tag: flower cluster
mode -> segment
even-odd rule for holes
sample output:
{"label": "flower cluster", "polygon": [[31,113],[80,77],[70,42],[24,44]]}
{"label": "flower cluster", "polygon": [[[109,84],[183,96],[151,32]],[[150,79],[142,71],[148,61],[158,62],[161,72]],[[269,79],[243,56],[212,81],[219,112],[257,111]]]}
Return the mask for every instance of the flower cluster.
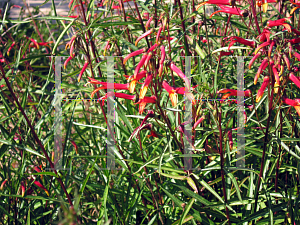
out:
{"label": "flower cluster", "polygon": [[[111,84],[115,90],[126,90],[133,94],[136,90],[136,85],[141,84],[138,97],[136,96],[123,93],[115,93],[115,97],[134,101],[136,105],[139,104],[139,113],[142,114],[147,103],[153,104],[157,103],[157,95],[152,94],[156,92],[151,89],[152,96],[146,96],[150,87],[157,88],[157,86],[152,82],[163,81],[158,85],[168,92],[172,106],[176,108],[177,102],[177,94],[186,95],[189,100],[194,104],[196,104],[194,96],[191,92],[191,86],[190,82],[183,72],[176,66],[174,62],[166,60],[165,46],[161,44],[164,38],[160,35],[164,32],[165,26],[162,22],[156,33],[154,28],[152,28],[137,38],[135,42],[136,47],[140,41],[146,38],[151,34],[155,34],[156,39],[155,43],[149,48],[143,48],[133,52],[124,57],[123,64],[124,64],[131,58],[142,54],[141,59],[135,68],[133,75],[124,75],[129,83],[123,84],[119,84],[117,83]],[[166,80],[161,80],[168,68],[179,76],[185,84],[185,87],[176,87],[169,84]],[[100,82],[92,78],[89,78],[89,83],[94,84],[101,85],[101,87],[97,88],[91,93],[91,97],[93,97],[95,93],[102,89],[107,89],[108,83],[104,82]],[[160,65],[156,71],[150,60],[154,60],[158,58],[157,65]],[[108,93],[100,100],[104,100],[112,94]],[[147,21],[148,27],[153,18],[152,17]],[[145,80],[141,82],[142,78]]]}

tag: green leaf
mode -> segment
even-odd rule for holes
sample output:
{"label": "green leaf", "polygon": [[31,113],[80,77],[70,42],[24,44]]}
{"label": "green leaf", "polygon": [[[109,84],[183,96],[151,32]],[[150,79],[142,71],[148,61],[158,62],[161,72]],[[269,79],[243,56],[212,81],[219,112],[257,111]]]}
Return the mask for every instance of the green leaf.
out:
{"label": "green leaf", "polygon": [[191,219],[191,216],[188,217],[188,220],[185,219],[191,208],[195,200],[195,198],[192,198],[189,202],[185,207],[184,211],[180,220],[179,225],[181,225],[188,221],[192,219],[193,217]]}
{"label": "green leaf", "polygon": [[42,155],[28,147],[22,145],[14,144],[12,142],[1,139],[0,138],[0,143],[1,143],[11,146],[18,148],[23,149],[31,153],[40,157],[44,158],[46,157]]}
{"label": "green leaf", "polygon": [[[72,21],[62,32],[56,41],[52,51],[52,54],[55,55],[57,50],[57,48],[61,40],[65,34],[70,28],[73,24],[75,20],[76,19],[72,19]],[[58,17],[53,17],[56,18]]]}
{"label": "green leaf", "polygon": [[185,202],[183,202],[177,198],[176,198],[174,194],[172,194],[162,187],[160,186],[162,185],[159,185],[162,190],[170,197],[168,198],[171,198],[178,207],[182,208],[184,203]]}
{"label": "green leaf", "polygon": [[[236,46],[232,46],[231,48],[230,46],[230,50],[243,49],[247,49],[248,50],[252,48],[248,47]],[[218,49],[217,49],[212,52],[211,54],[214,54],[218,52],[224,51],[228,51],[228,47],[223,47]]]}

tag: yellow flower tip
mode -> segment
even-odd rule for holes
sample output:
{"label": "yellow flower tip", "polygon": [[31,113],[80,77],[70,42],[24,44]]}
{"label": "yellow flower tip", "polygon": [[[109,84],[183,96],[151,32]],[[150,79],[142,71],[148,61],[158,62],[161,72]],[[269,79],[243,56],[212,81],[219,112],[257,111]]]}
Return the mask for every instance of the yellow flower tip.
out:
{"label": "yellow flower tip", "polygon": [[300,7],[296,7],[292,9],[290,13],[291,15]]}
{"label": "yellow flower tip", "polygon": [[136,80],[132,80],[129,85],[129,92],[132,93],[134,92],[137,80],[136,82]]}
{"label": "yellow flower tip", "polygon": [[141,88],[140,95],[139,94],[139,99],[143,99],[145,97],[148,87],[149,86],[144,86],[146,87]]}
{"label": "yellow flower tip", "polygon": [[294,106],[294,107],[300,117],[300,106]]}
{"label": "yellow flower tip", "polygon": [[9,54],[11,53],[7,52],[7,56],[9,56]]}
{"label": "yellow flower tip", "polygon": [[257,104],[261,99],[262,97],[262,93],[261,95],[257,95],[256,100]]}
{"label": "yellow flower tip", "polygon": [[177,94],[173,92],[172,91],[169,95],[173,108],[174,107],[178,106],[177,105]]}
{"label": "yellow flower tip", "polygon": [[209,2],[202,2],[204,3],[200,3],[196,8],[196,10],[197,12],[199,8],[204,5],[208,3]]}
{"label": "yellow flower tip", "polygon": [[36,45],[37,49],[39,49],[39,44],[37,42]]}
{"label": "yellow flower tip", "polygon": [[289,34],[291,31],[291,26],[288,24],[281,24],[288,30]]}
{"label": "yellow flower tip", "polygon": [[266,13],[267,11],[268,3],[267,2],[262,4],[263,12]]}

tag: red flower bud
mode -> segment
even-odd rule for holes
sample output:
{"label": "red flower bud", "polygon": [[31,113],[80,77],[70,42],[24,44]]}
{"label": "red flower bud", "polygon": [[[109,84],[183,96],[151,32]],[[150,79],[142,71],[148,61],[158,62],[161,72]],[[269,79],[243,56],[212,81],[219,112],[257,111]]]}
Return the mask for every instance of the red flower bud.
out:
{"label": "red flower bud", "polygon": [[79,83],[84,72],[88,66],[89,65],[88,61],[85,61],[84,65],[78,77],[78,81]]}
{"label": "red flower bud", "polygon": [[258,52],[258,53],[254,55],[254,57],[250,60],[249,65],[249,69],[251,69],[251,67],[256,59],[261,56],[261,52]]}
{"label": "red flower bud", "polygon": [[137,39],[135,43],[135,46],[137,46],[138,42],[142,39],[149,35],[153,32],[153,29],[152,29],[148,31],[143,34],[139,37]]}
{"label": "red flower bud", "polygon": [[262,62],[262,64],[260,66],[254,79],[254,85],[258,84],[257,83],[257,79],[258,81],[259,76],[263,70],[267,67],[268,63],[268,59],[266,57]]}
{"label": "red flower bud", "polygon": [[124,65],[128,60],[129,59],[134,56],[136,56],[146,52],[146,48],[141,48],[143,49],[140,49],[127,55],[124,59],[123,62]]}
{"label": "red flower bud", "polygon": [[260,101],[265,90],[269,83],[269,78],[270,77],[266,76],[265,75],[264,80],[261,86],[261,87],[258,91],[256,98],[256,102],[259,102]]}

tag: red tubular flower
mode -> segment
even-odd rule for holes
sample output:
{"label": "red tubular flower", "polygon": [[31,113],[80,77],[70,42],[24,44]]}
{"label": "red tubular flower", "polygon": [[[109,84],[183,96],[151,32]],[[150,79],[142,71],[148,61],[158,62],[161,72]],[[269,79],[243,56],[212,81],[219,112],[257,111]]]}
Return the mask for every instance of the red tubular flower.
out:
{"label": "red tubular flower", "polygon": [[167,40],[171,41],[175,38],[173,37],[169,37],[171,38],[164,36],[162,36],[161,39],[163,40]]}
{"label": "red tubular flower", "polygon": [[228,47],[228,50],[230,50],[230,48],[233,44],[237,42],[251,47],[254,48],[255,42],[253,41],[249,41],[245,39],[235,36],[231,36],[233,37],[230,37],[228,41],[225,42],[229,42],[230,40],[230,43]]}
{"label": "red tubular flower", "polygon": [[65,17],[74,18],[78,18],[80,16],[76,15],[73,15],[75,16],[62,16]]}
{"label": "red tubular flower", "polygon": [[268,64],[268,60],[266,57],[262,62],[262,63],[259,68],[254,79],[254,85],[258,84],[257,83],[257,81],[261,73],[265,68],[266,70],[266,68]]}
{"label": "red tubular flower", "polygon": [[220,10],[219,10],[211,14],[210,18],[217,13],[224,12],[222,13],[227,13],[233,15],[238,15],[244,17],[248,16],[248,12],[247,10],[243,10],[239,8],[233,8],[220,5],[217,5],[222,9]]}
{"label": "red tubular flower", "polygon": [[[103,85],[103,86],[96,88],[91,94],[91,98],[93,98],[94,94],[100,90],[104,89],[108,89],[107,88],[108,85],[112,86],[113,85],[115,90],[128,90],[129,88],[129,83],[123,84],[113,83],[115,84],[104,82],[99,82],[97,83]],[[91,83],[93,83],[92,81]]]}
{"label": "red tubular flower", "polygon": [[156,42],[155,44],[148,49],[147,53],[149,53],[156,49],[158,45]]}
{"label": "red tubular flower", "polygon": [[288,70],[292,69],[290,67],[290,62],[286,54],[284,52],[283,54],[283,58],[285,62],[288,69]]}
{"label": "red tubular flower", "polygon": [[16,43],[14,41],[11,46],[9,48],[7,52],[7,56],[9,56],[9,54],[12,48],[14,47]]}
{"label": "red tubular flower", "polygon": [[254,53],[255,54],[257,54],[260,49],[269,45],[270,45],[270,41],[266,42],[265,42],[259,45],[256,49]]}
{"label": "red tubular flower", "polygon": [[152,52],[150,52],[147,57],[144,64],[145,69],[146,69],[149,62],[152,56]]}
{"label": "red tubular flower", "polygon": [[300,35],[300,31],[299,31],[296,29],[292,28],[291,31],[297,35]]}
{"label": "red tubular flower", "polygon": [[[40,46],[46,46],[50,48],[49,45],[50,44],[54,42],[52,41],[48,42],[41,42],[37,44]],[[31,47],[37,48],[35,44],[33,43],[31,43],[30,46]]]}
{"label": "red tubular flower", "polygon": [[290,13],[291,14],[293,14],[295,11],[296,10],[300,8],[300,3],[296,3],[291,0],[290,1],[290,3],[295,5],[298,7],[293,8]]}
{"label": "red tubular flower", "polygon": [[261,56],[261,52],[258,52],[258,53],[254,55],[254,57],[250,60],[249,65],[249,70],[250,70],[254,62],[257,58]]}
{"label": "red tubular flower", "polygon": [[49,196],[49,192],[48,191],[40,182],[36,181],[34,181],[35,186],[36,185],[45,191],[48,196]]}
{"label": "red tubular flower", "polygon": [[233,55],[233,50],[228,52],[223,51],[222,50],[220,54],[221,58],[223,56]]}
{"label": "red tubular flower", "polygon": [[150,131],[150,135],[147,135],[147,138],[151,137],[155,137],[158,138],[159,137],[156,133],[155,131],[151,130]]}
{"label": "red tubular flower", "polygon": [[68,63],[72,58],[70,55],[65,62],[64,64],[64,68],[65,70]]}
{"label": "red tubular flower", "polygon": [[28,38],[30,37],[25,36],[26,38],[32,42],[33,42],[37,49],[39,49],[39,44],[32,38]]}
{"label": "red tubular flower", "polygon": [[89,65],[88,61],[85,61],[84,65],[78,77],[78,81],[79,83],[84,72],[88,66]]}
{"label": "red tubular flower", "polygon": [[163,29],[163,26],[161,26],[158,31],[156,38],[156,44],[158,44],[159,38]]}
{"label": "red tubular flower", "polygon": [[258,38],[260,42],[264,42],[266,39],[268,43],[270,40],[271,31],[267,28],[265,28],[262,32],[257,38]]}
{"label": "red tubular flower", "polygon": [[256,99],[256,102],[259,102],[260,101],[265,90],[269,83],[269,77],[267,76],[265,76],[262,84],[260,89],[258,91]]}
{"label": "red tubular flower", "polygon": [[136,47],[139,41],[152,33],[153,33],[153,29],[150,29],[150,30],[146,32],[136,39],[138,40],[135,41],[135,45]]}
{"label": "red tubular flower", "polygon": [[271,69],[272,67],[273,74],[274,74],[277,85],[280,85],[280,80],[278,72],[274,64],[273,60],[271,60],[270,63]]}
{"label": "red tubular flower", "polygon": [[74,0],[71,0],[69,3],[68,7],[70,8],[72,5]]}
{"label": "red tubular flower", "polygon": [[[175,87],[175,92],[178,94],[185,95],[188,99],[188,100],[192,102],[193,105],[197,104],[196,103],[195,97],[194,96],[191,92],[187,92],[185,91],[185,87],[177,87],[176,89]],[[198,85],[195,86],[191,89],[194,90],[194,87],[195,89]]]}
{"label": "red tubular flower", "polygon": [[139,104],[139,114],[142,114],[147,103],[156,103],[156,97],[154,96],[150,96],[152,97],[145,97],[142,99],[141,99],[136,103],[134,104]]}
{"label": "red tubular flower", "polygon": [[233,5],[235,4],[235,0],[208,0],[208,1],[200,3],[196,8],[196,11],[198,11],[198,9],[202,6],[206,4],[210,4],[225,5]]}
{"label": "red tubular flower", "polygon": [[74,52],[73,54],[75,42],[74,41],[71,45],[70,50],[70,55],[73,59],[75,55],[75,54]]}
{"label": "red tubular flower", "polygon": [[[80,4],[76,5],[75,4],[72,10],[72,11],[76,10],[74,9],[80,6]],[[85,0],[84,2],[83,0],[82,4],[86,4]]]}
{"label": "red tubular flower", "polygon": [[293,72],[292,71],[289,75],[289,79],[299,88],[300,88],[300,83],[299,79],[295,76]]}
{"label": "red tubular flower", "polygon": [[[226,99],[231,96],[237,96],[238,93],[237,90],[231,89],[222,89],[217,92],[219,94],[221,93],[226,95],[223,95],[221,99]],[[250,97],[251,95],[251,91],[249,90],[248,90],[244,91],[245,98],[246,97]],[[228,94],[225,94],[226,93]]]}
{"label": "red tubular flower", "polygon": [[109,46],[110,40],[108,40],[104,48],[103,56],[104,55],[105,57],[106,52],[109,48]]}
{"label": "red tubular flower", "polygon": [[152,74],[150,72],[146,78],[144,83],[141,88],[140,91],[139,99],[143,99],[147,91],[149,85],[153,78]]}
{"label": "red tubular flower", "polygon": [[284,97],[283,98],[283,103],[293,106],[297,112],[300,117],[300,99],[296,99],[294,100]]}
{"label": "red tubular flower", "polygon": [[1,183],[0,190],[1,191],[2,191],[4,187],[4,186],[8,180],[6,179]]}
{"label": "red tubular flower", "polygon": [[72,140],[70,140],[71,144],[74,146],[76,154],[78,154],[78,147],[76,143]]}
{"label": "red tubular flower", "polygon": [[204,115],[196,121],[193,127],[193,130],[195,130],[197,126],[201,123],[202,123],[205,118],[205,115]]}
{"label": "red tubular flower", "polygon": [[288,43],[289,53],[289,57],[292,58],[292,54],[293,50],[292,45],[291,43]]}
{"label": "red tubular flower", "polygon": [[11,9],[14,8],[20,8],[21,10],[22,7],[18,5],[13,5],[12,4]]}
{"label": "red tubular flower", "polygon": [[291,22],[290,19],[292,17],[287,17],[289,18],[285,18],[279,19],[274,21],[270,20],[267,22],[267,26],[270,27],[278,26],[282,25],[283,26],[290,32],[291,32],[291,27],[288,23],[284,22],[287,21]]}
{"label": "red tubular flower", "polygon": [[[137,74],[136,79],[137,81],[145,77],[147,73],[147,72],[148,71],[145,70],[141,71],[141,72]],[[133,74],[132,76],[124,75],[128,81],[130,81],[134,79]]]}
{"label": "red tubular flower", "polygon": [[148,55],[147,54],[143,54],[143,55],[134,72],[134,79],[136,79],[136,77],[139,72],[139,71],[144,64],[146,60]]}
{"label": "red tubular flower", "polygon": [[276,0],[261,0],[263,1],[259,0],[256,2],[256,3],[257,6],[261,7],[262,5],[263,9],[263,12],[266,13],[267,11],[268,3],[276,3]]}
{"label": "red tubular flower", "polygon": [[72,36],[71,40],[66,44],[65,48],[67,51],[68,47],[69,49],[70,47],[74,41],[76,37],[76,35]]}
{"label": "red tubular flower", "polygon": [[153,17],[150,17],[150,18],[147,22],[145,26],[145,29],[148,30],[151,22],[153,19]]}
{"label": "red tubular flower", "polygon": [[[136,97],[134,96],[136,95],[130,95],[123,93],[115,93],[115,97],[120,98],[121,98],[134,101]],[[112,92],[110,92],[110,95],[108,95],[109,96],[113,95],[112,94]],[[107,97],[107,95],[106,93],[106,99]]]}
{"label": "red tubular flower", "polygon": [[170,68],[173,72],[177,73],[178,76],[183,79],[186,84],[186,85],[188,89],[187,91],[191,90],[190,89],[190,85],[191,86],[190,82],[185,75],[179,68],[175,66],[174,62],[171,62],[170,64]]}
{"label": "red tubular flower", "polygon": [[159,76],[161,77],[162,75],[164,63],[165,57],[166,55],[164,46],[163,45],[160,47],[161,53],[161,58],[159,64]]}
{"label": "red tubular flower", "polygon": [[143,14],[144,19],[149,20],[149,13],[147,12]]}
{"label": "red tubular flower", "polygon": [[143,49],[140,49],[136,51],[129,54],[124,58],[123,63],[124,65],[131,57],[139,55],[146,52],[146,48],[141,48]]}
{"label": "red tubular flower", "polygon": [[135,101],[136,97],[135,95],[130,95],[123,93],[119,93],[109,92],[104,95],[106,96],[100,97],[102,98],[98,99],[102,101],[102,106],[104,105],[104,101],[109,97],[113,96],[113,95],[118,98],[121,98],[129,100]]}
{"label": "red tubular flower", "polygon": [[230,150],[232,150],[233,146],[232,132],[231,128],[230,131],[229,129],[227,133],[228,137]]}
{"label": "red tubular flower", "polygon": [[270,59],[272,51],[275,44],[275,41],[272,40],[268,50],[268,56]]}
{"label": "red tubular flower", "polygon": [[129,88],[130,89],[128,89],[130,93],[133,93],[135,89],[136,83],[139,80],[146,76],[147,72],[147,70],[146,72],[145,70],[137,74],[136,78],[135,80],[133,76],[129,76],[125,75],[127,80],[130,81]]}
{"label": "red tubular flower", "polygon": [[298,60],[299,62],[300,60],[300,54],[296,52],[293,53],[293,54]]}
{"label": "red tubular flower", "polygon": [[24,197],[26,188],[25,187],[24,181],[21,181],[21,193],[22,197]]}
{"label": "red tubular flower", "polygon": [[173,107],[176,107],[177,103],[177,97],[176,90],[172,87],[165,81],[163,81],[162,86],[169,94],[169,97],[171,101]]}

